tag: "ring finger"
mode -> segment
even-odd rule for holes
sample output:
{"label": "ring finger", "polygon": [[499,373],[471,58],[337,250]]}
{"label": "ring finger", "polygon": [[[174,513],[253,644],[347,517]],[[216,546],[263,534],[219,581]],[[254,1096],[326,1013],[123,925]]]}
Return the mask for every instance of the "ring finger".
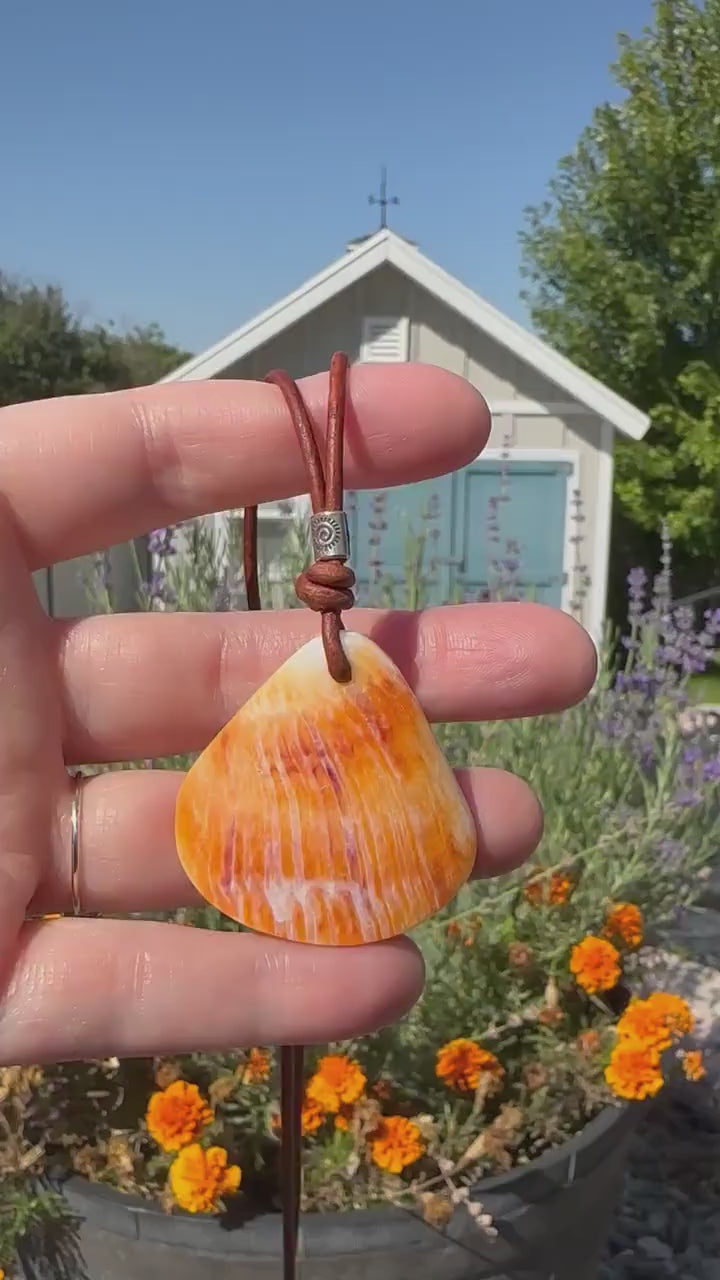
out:
{"label": "ring finger", "polygon": [[[201,899],[183,872],[177,856],[174,837],[174,810],[177,793],[184,774],[170,771],[112,770],[80,783],[79,894],[83,911],[109,914],[166,910],[199,904]],[[478,831],[477,875],[490,875],[508,871],[526,859],[536,847],[543,829],[540,806],[527,784],[512,775],[493,769],[460,770],[456,775],[476,819]],[[58,847],[29,909],[32,914],[68,911],[70,903],[70,855],[67,847]],[[57,828],[67,833],[68,825],[61,812]],[[64,812],[68,807],[67,795],[60,801]]]}

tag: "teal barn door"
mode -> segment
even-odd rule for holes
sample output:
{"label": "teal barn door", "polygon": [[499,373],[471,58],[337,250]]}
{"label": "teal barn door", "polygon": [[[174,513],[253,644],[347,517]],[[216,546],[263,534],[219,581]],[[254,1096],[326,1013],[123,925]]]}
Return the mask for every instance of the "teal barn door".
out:
{"label": "teal barn door", "polygon": [[398,607],[416,607],[444,602],[482,599],[499,594],[534,600],[559,607],[562,593],[569,462],[508,460],[480,460],[450,476],[380,491],[355,492],[347,496],[352,546],[352,565],[357,577],[357,603],[393,603]]}

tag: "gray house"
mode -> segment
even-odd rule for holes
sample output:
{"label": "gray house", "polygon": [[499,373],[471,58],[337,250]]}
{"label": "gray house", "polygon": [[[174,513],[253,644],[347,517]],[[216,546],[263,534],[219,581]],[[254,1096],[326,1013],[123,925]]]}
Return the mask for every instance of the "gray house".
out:
{"label": "gray house", "polygon": [[[600,636],[605,616],[613,481],[613,449],[616,432],[640,441],[649,427],[649,418],[501,313],[389,229],[350,245],[344,255],[282,300],[169,375],[164,381],[216,378],[262,378],[270,368],[282,367],[298,378],[327,368],[332,351],[344,348],[354,361],[387,362],[416,361],[439,365],[470,380],[483,394],[493,414],[492,435],[484,455],[457,474],[376,494],[351,494],[354,559],[361,601],[379,572],[369,536],[373,513],[383,508],[382,575],[402,582],[408,534],[433,526],[428,577],[428,599],[477,599],[491,592],[504,572],[502,562],[514,561],[513,575],[521,593],[575,613],[595,638]],[[284,538],[293,503],[261,507],[261,535],[267,559]],[[234,513],[214,517],[220,535]]]}

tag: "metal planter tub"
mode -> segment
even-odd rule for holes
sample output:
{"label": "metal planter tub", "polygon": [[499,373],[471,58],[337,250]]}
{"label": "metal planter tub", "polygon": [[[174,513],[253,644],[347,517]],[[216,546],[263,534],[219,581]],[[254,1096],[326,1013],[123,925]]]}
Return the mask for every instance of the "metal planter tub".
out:
{"label": "metal planter tub", "polygon": [[[571,1140],[522,1168],[478,1182],[472,1194],[492,1217],[498,1237],[490,1239],[462,1207],[446,1228],[434,1229],[413,1213],[393,1208],[333,1214],[307,1214],[303,1219],[299,1275],[302,1280],[577,1280],[595,1280],[598,1259],[621,1186],[627,1148],[640,1108],[608,1108]],[[217,1219],[165,1214],[148,1203],[73,1176],[62,1189],[79,1226],[78,1256],[64,1265],[55,1257],[51,1269],[41,1255],[23,1257],[25,1280],[49,1280],[50,1275],[75,1280],[189,1280],[268,1280],[281,1276],[281,1236],[279,1215],[258,1216],[237,1229],[225,1230]]]}

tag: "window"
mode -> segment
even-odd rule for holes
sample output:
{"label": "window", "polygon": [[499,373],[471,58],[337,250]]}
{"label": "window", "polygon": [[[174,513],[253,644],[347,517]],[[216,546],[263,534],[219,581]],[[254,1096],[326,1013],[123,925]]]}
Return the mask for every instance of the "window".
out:
{"label": "window", "polygon": [[385,316],[364,317],[363,323],[360,356],[361,362],[387,363],[406,362],[409,358],[409,321],[407,317]]}

